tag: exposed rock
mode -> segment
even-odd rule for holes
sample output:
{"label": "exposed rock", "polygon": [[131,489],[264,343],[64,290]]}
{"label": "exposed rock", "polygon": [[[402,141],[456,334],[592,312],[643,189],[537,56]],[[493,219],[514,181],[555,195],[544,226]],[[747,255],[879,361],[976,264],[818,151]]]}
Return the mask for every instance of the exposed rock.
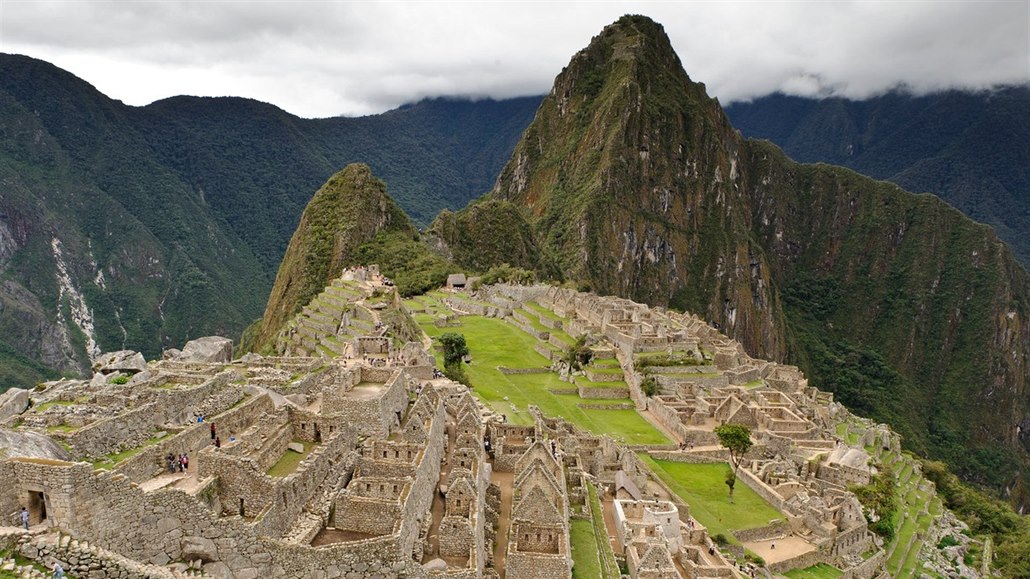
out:
{"label": "exposed rock", "polygon": [[122,350],[103,354],[94,362],[93,367],[94,372],[109,374],[115,372],[124,372],[132,374],[146,370],[146,361],[142,355],[138,352],[127,350]]}
{"label": "exposed rock", "polygon": [[249,352],[241,357],[239,361],[243,363],[249,364],[259,362],[264,358],[261,355],[253,352]]}
{"label": "exposed rock", "polygon": [[70,460],[71,458],[67,451],[48,437],[34,432],[26,431],[13,431],[5,429],[0,429],[0,456],[7,457],[22,457],[61,460]]}
{"label": "exposed rock", "polygon": [[181,350],[174,348],[164,349],[162,356],[162,359],[167,360],[173,360],[181,354]]}
{"label": "exposed rock", "polygon": [[302,443],[292,442],[287,445],[288,449],[297,453],[304,454],[304,447]]}
{"label": "exposed rock", "polygon": [[5,419],[11,416],[22,413],[29,405],[30,396],[28,390],[16,388],[11,388],[0,395],[0,420]]}
{"label": "exposed rock", "polygon": [[[217,548],[213,540],[207,538],[196,536],[188,536],[183,538],[182,543],[182,558],[189,560],[201,560],[205,562],[210,562],[216,560],[218,556]],[[205,565],[205,571],[208,571],[209,565]]]}
{"label": "exposed rock", "polygon": [[174,357],[174,361],[193,363],[229,363],[232,359],[233,341],[228,338],[217,336],[208,336],[189,341],[184,347],[180,354]]}
{"label": "exposed rock", "polygon": [[437,558],[423,564],[423,569],[428,571],[441,570],[439,571],[446,570],[448,564],[443,559]]}

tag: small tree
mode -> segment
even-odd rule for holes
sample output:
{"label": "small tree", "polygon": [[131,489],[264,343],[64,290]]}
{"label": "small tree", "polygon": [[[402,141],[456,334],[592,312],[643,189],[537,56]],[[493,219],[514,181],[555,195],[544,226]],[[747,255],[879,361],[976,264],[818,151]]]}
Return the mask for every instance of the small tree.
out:
{"label": "small tree", "polygon": [[444,360],[444,374],[450,379],[471,387],[467,376],[462,365],[463,358],[469,354],[469,350],[463,334],[448,332],[440,336],[439,340],[443,348]]}
{"label": "small tree", "polygon": [[739,467],[743,461],[745,454],[749,451],[753,444],[750,437],[751,431],[747,426],[740,424],[725,424],[715,427],[714,432],[719,439],[721,445],[729,451],[732,467],[726,476],[725,482],[729,488],[729,495],[732,502],[733,493]]}
{"label": "small tree", "polygon": [[463,335],[458,333],[449,332],[441,335],[439,340],[443,348],[444,360],[445,367],[453,365],[461,362],[463,358],[470,353]]}
{"label": "small tree", "polygon": [[593,354],[592,350],[586,345],[587,339],[587,334],[582,334],[576,338],[575,342],[567,348],[563,354],[563,360],[568,365],[570,372],[582,369],[585,365],[589,364],[592,358]]}

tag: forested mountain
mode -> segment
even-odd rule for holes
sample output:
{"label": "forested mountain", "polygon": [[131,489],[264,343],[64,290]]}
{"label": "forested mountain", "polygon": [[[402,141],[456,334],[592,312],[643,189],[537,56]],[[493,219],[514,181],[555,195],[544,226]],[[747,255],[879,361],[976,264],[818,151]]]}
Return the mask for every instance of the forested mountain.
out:
{"label": "forested mountain", "polygon": [[426,224],[442,207],[459,208],[488,189],[539,102],[539,97],[494,101],[428,100],[379,115],[359,118],[300,119],[275,107],[248,99],[177,97],[134,108],[108,98],[86,82],[48,63],[18,55],[0,55],[0,388],[29,385],[58,373],[81,373],[88,369],[91,351],[131,348],[151,357],[190,338],[216,333],[235,337],[260,314],[285,247],[310,196],[331,175],[353,161],[365,162],[390,183],[392,194],[417,223]]}
{"label": "forested mountain", "polygon": [[772,140],[796,161],[828,163],[845,166],[872,177],[889,180],[910,191],[934,193],[975,220],[990,224],[1009,245],[1025,267],[1030,267],[1030,87],[1022,86],[979,92],[948,91],[921,96],[895,92],[861,101],[840,98],[814,99],[775,94],[747,103],[734,103],[726,108],[727,115],[746,136]]}
{"label": "forested mountain", "polygon": [[[500,240],[488,230],[452,246],[456,263],[468,263],[462,252],[502,245],[512,232],[530,227],[539,251],[540,269],[599,292],[694,311],[742,342],[752,355],[799,363],[817,387],[833,392],[855,411],[892,424],[914,451],[945,459],[968,480],[1014,491],[1017,504],[1025,500],[1030,420],[1030,325],[1030,278],[990,227],[974,222],[933,195],[917,195],[837,166],[797,164],[769,142],[743,139],[704,86],[689,79],[661,27],[645,17],[624,17],[596,37],[559,75],[487,199],[502,208],[517,207],[521,225],[509,209]],[[459,222],[483,202],[449,219]]]}

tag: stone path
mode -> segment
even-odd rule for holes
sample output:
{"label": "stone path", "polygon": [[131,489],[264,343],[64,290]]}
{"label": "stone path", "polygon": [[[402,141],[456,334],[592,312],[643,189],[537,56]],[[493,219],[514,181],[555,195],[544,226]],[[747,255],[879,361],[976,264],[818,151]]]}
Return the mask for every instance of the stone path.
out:
{"label": "stone path", "polygon": [[498,572],[501,579],[505,578],[505,567],[507,540],[511,523],[511,519],[513,492],[513,483],[514,477],[513,473],[492,471],[491,476],[491,481],[499,486],[501,493],[499,521],[497,536],[494,552],[494,567]]}

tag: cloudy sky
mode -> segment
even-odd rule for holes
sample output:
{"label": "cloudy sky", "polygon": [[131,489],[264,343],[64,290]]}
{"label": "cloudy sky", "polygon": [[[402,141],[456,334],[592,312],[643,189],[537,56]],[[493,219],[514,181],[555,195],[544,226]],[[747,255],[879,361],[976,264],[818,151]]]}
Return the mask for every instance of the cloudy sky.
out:
{"label": "cloudy sky", "polygon": [[606,25],[626,13],[647,14],[664,25],[689,74],[724,102],[750,98],[779,90],[795,94],[837,94],[861,98],[903,84],[918,92],[951,87],[972,88],[1030,82],[1030,1],[970,2],[897,0],[878,2],[827,1],[823,2],[468,2],[202,1],[90,1],[0,0],[0,52],[25,54],[50,61],[87,80],[109,96],[137,106],[176,94],[245,96],[273,103],[301,117],[372,114],[429,96],[454,95],[497,98],[545,93],[568,59]]}

